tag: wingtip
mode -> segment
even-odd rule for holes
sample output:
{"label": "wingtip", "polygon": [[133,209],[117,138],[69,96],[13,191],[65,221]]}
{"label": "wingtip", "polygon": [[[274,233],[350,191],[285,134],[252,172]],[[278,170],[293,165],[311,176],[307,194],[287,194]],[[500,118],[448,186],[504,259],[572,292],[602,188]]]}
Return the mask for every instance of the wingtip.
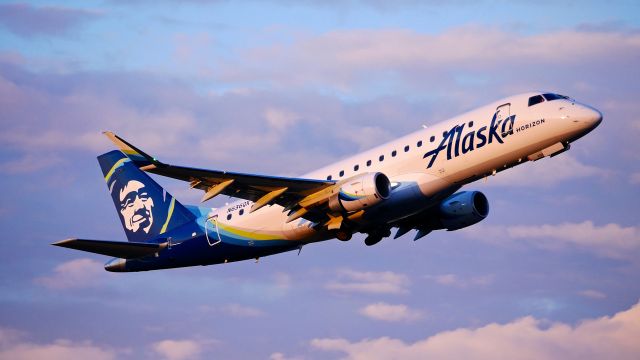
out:
{"label": "wingtip", "polygon": [[74,241],[78,239],[75,238],[70,238],[66,239],[51,243],[50,245],[57,246],[65,247],[63,246]]}
{"label": "wingtip", "polygon": [[146,166],[152,164],[159,165],[163,165],[160,161],[146,153],[141,150],[125,140],[114,133],[110,131],[103,131],[102,133],[110,139],[123,153],[130,158],[134,155],[138,155],[146,160],[141,161],[141,159],[133,159],[137,165],[142,166]]}
{"label": "wingtip", "polygon": [[121,140],[116,134],[111,131],[107,130],[104,131],[102,131],[103,136],[104,135],[117,146],[121,149],[126,148],[127,143],[123,144],[122,138]]}

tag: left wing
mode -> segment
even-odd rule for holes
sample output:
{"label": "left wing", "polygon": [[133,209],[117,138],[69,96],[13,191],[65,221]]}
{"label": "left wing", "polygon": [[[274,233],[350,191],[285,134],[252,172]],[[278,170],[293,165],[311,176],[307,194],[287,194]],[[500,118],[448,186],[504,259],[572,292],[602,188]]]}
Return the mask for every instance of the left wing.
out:
{"label": "left wing", "polygon": [[337,191],[336,181],[257,175],[177,166],[164,163],[145,153],[112,132],[103,133],[119,147],[122,152],[141,169],[148,172],[189,182],[192,188],[200,189],[205,192],[202,201],[206,201],[220,194],[246,199],[255,202],[249,211],[253,212],[266,205],[275,204],[283,206],[290,214],[288,222],[303,217],[316,222],[327,218],[326,209],[322,205],[327,203],[331,195]]}

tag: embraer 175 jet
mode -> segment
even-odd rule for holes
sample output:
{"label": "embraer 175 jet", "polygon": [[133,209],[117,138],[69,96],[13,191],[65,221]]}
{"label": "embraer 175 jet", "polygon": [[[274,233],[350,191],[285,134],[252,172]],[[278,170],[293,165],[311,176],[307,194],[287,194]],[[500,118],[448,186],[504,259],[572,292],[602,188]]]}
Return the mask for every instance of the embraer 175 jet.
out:
{"label": "embraer 175 jet", "polygon": [[[373,245],[391,234],[391,230],[397,227],[396,238],[413,229],[417,230],[414,241],[435,230],[459,230],[483,220],[489,213],[488,199],[479,191],[457,191],[464,185],[525,162],[557,155],[569,149],[571,143],[593,130],[602,120],[602,114],[595,109],[565,96],[552,93],[527,93],[503,99],[451,119],[423,129],[297,178],[247,174],[176,166],[159,161],[111,132],[104,133],[120,148],[99,156],[98,160],[129,242],[77,239],[68,239],[52,244],[59,246],[116,257],[105,265],[105,270],[117,272],[141,271],[222,263],[251,259],[302,248],[306,244],[335,238],[346,241],[355,233],[366,234],[365,245]],[[204,191],[203,202],[221,194],[241,199],[217,209],[182,205],[151,178],[146,172],[190,182],[190,187]]]}

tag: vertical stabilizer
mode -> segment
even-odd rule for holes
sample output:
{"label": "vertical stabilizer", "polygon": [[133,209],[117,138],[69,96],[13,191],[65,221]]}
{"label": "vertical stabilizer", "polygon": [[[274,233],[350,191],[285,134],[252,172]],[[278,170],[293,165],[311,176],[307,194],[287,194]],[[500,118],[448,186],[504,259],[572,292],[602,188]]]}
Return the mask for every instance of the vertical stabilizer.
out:
{"label": "vertical stabilizer", "polygon": [[131,160],[120,151],[115,150],[97,157],[109,190],[117,210],[128,240],[134,242],[147,242],[172,229],[194,220],[193,214],[177,201],[150,177],[136,166]]}

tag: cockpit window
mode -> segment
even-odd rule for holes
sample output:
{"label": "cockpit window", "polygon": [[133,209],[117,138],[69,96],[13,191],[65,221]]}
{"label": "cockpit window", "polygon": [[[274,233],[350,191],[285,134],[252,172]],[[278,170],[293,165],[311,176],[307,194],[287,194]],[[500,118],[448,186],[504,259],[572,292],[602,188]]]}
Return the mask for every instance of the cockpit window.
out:
{"label": "cockpit window", "polygon": [[544,101],[544,99],[542,95],[537,95],[529,98],[528,105],[529,107],[535,105]]}
{"label": "cockpit window", "polygon": [[545,93],[547,94],[543,94],[544,98],[548,101],[551,101],[561,99],[569,99],[569,97],[562,95],[550,93]]}

